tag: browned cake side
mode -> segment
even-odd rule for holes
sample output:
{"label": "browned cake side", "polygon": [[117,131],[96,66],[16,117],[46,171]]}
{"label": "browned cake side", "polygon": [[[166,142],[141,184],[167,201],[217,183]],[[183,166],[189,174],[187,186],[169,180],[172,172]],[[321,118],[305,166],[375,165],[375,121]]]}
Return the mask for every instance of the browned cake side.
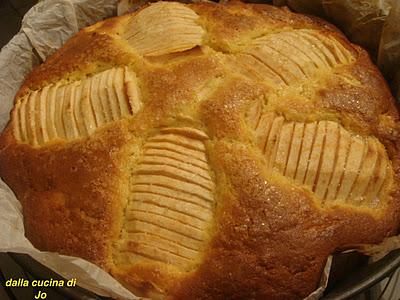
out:
{"label": "browned cake side", "polygon": [[158,2],[133,13],[104,21],[82,30],[44,63],[30,73],[17,95],[10,122],[0,138],[0,174],[22,202],[26,234],[38,249],[82,257],[99,265],[136,293],[155,298],[182,299],[302,299],[317,287],[327,257],[334,252],[365,243],[377,243],[397,232],[399,223],[399,125],[397,108],[385,82],[365,51],[349,42],[332,26],[320,20],[266,5],[255,5],[232,2],[227,4]]}

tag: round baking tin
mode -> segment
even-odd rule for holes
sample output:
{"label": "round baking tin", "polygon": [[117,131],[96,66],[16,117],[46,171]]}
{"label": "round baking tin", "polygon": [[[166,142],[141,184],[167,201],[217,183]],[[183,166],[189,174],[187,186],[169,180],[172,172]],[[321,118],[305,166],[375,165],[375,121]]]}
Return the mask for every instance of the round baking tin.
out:
{"label": "round baking tin", "polygon": [[[368,257],[355,252],[336,254],[333,259],[331,274],[327,288],[322,299],[325,300],[337,300],[352,299],[357,295],[366,292],[373,286],[394,273],[400,265],[400,249],[391,252],[378,261],[368,264]],[[3,253],[0,257],[0,279],[5,280],[12,277],[24,278],[29,280],[36,279],[54,279],[58,280],[63,279],[62,277],[41,264],[26,254],[10,253]],[[65,287],[54,287],[45,289],[49,296],[48,299],[95,300],[107,300],[112,298],[102,297],[97,295],[78,286],[71,288]],[[0,287],[0,295],[5,292],[5,296],[10,299],[25,300],[28,294],[33,295],[37,292],[32,288],[27,290],[23,288],[4,288],[2,292]]]}

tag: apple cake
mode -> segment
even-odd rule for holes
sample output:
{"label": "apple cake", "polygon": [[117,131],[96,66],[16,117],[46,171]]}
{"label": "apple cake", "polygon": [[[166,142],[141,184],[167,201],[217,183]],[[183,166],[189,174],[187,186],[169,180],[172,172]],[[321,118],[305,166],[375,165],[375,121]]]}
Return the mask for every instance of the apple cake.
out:
{"label": "apple cake", "polygon": [[138,295],[159,299],[301,299],[317,288],[328,255],[366,243],[376,244],[397,233],[399,224],[399,117],[395,102],[383,78],[364,50],[352,44],[333,26],[319,19],[268,5],[234,2],[225,4],[161,2],[146,5],[136,12],[105,20],[82,30],[29,75],[17,94],[9,123],[0,138],[0,174],[22,203],[26,237],[39,249],[84,258],[103,268]]}

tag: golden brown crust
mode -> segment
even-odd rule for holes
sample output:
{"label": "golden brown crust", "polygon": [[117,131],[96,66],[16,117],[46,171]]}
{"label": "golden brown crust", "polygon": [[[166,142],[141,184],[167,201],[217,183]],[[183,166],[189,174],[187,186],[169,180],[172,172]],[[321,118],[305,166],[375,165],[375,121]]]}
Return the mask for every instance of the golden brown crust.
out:
{"label": "golden brown crust", "polygon": [[[127,131],[121,126],[115,127],[102,130],[104,131],[84,142],[72,143],[67,146],[60,144],[44,149],[36,150],[24,144],[2,148],[0,155],[1,162],[0,172],[22,203],[25,222],[26,234],[34,245],[40,249],[81,257],[90,260],[107,269],[111,268],[111,241],[119,235],[119,225],[118,221],[121,217],[120,207],[124,205],[124,198],[128,173],[123,168],[126,164],[126,147],[122,147],[128,140]],[[2,135],[2,144],[6,138],[7,132]]]}
{"label": "golden brown crust", "polygon": [[17,98],[22,96],[30,90],[37,90],[48,84],[57,82],[61,80],[66,81],[72,81],[83,78],[88,75],[97,73],[116,66],[130,64],[135,58],[134,54],[127,49],[111,36],[94,31],[90,31],[86,29],[82,29],[79,33],[70,39],[63,47],[48,58],[45,63],[39,66],[32,71],[26,79],[16,97]]}
{"label": "golden brown crust", "polygon": [[189,5],[200,15],[200,23],[203,23],[207,30],[207,42],[221,51],[226,52],[235,51],[240,48],[239,43],[247,42],[256,37],[266,33],[284,31],[288,29],[304,28],[311,29],[324,29],[330,32],[334,32],[339,36],[343,36],[334,26],[320,19],[292,13],[286,10],[269,5],[255,4],[245,4],[239,1],[230,1],[223,5],[216,5],[215,3],[203,2]]}
{"label": "golden brown crust", "polygon": [[322,88],[317,92],[319,97],[317,105],[323,108],[331,109],[341,113],[343,115],[349,114],[349,118],[356,118],[360,123],[360,127],[368,128],[368,132],[373,132],[377,135],[379,133],[375,130],[379,127],[380,122],[379,117],[383,115],[390,116],[394,121],[398,121],[398,113],[393,101],[387,84],[378,70],[372,63],[366,51],[358,47],[354,46],[358,53],[358,58],[356,62],[350,66],[345,66],[343,72],[347,73],[358,82],[354,84],[342,81],[328,83],[326,87]]}
{"label": "golden brown crust", "polygon": [[[295,188],[288,188],[286,182],[280,182],[266,174],[267,170],[259,168],[259,158],[244,147],[225,142],[217,142],[210,151],[214,168],[228,183],[223,185],[233,187],[221,192],[218,201],[221,205],[216,224],[216,234],[207,251],[205,261],[196,272],[186,278],[171,298],[176,299],[225,299],[234,295],[235,300],[250,297],[257,299],[302,299],[317,287],[319,276],[328,255],[342,246],[360,242],[376,243],[380,241],[383,231],[387,236],[395,233],[399,213],[387,212],[388,219],[377,220],[367,213],[356,213],[344,208],[320,210],[303,190]],[[352,228],[364,228],[355,235]]]}
{"label": "golden brown crust", "polygon": [[[324,21],[271,6],[231,2],[227,4],[152,4],[148,7],[155,11],[163,5],[177,13],[163,16],[141,29],[140,11],[104,21],[82,30],[44,63],[30,74],[16,97],[17,103],[12,112],[13,120],[0,137],[0,174],[22,202],[27,236],[38,249],[83,257],[103,267],[136,293],[156,298],[185,299],[302,299],[316,288],[327,257],[334,252],[365,243],[378,243],[398,230],[400,215],[400,191],[399,130],[398,113],[387,85],[365,51],[352,44],[334,27]],[[114,90],[121,98],[106,90],[107,99],[136,99],[140,106],[130,103],[130,114],[100,124],[97,118],[95,133],[30,145],[30,135],[41,128],[29,128],[44,112],[33,105],[26,108],[19,101],[33,91],[55,83],[70,87],[73,82],[84,79],[93,86],[95,74],[119,66],[127,66],[131,82]],[[266,152],[286,155],[287,164],[290,148],[279,153],[277,143],[283,124],[304,126],[318,124],[338,126],[335,132],[357,156],[362,155],[369,164],[368,175],[360,175],[361,167],[353,163],[347,172],[339,169],[342,182],[351,183],[347,196],[339,201],[327,201],[316,194],[314,186],[301,183],[270,165],[268,155],[257,139],[271,140],[275,148]],[[316,130],[307,141],[304,130],[300,138],[292,133],[287,145],[310,142],[310,161],[315,164],[316,178],[329,167],[344,166],[351,150],[342,151],[338,136],[333,164],[315,163],[315,157],[323,157],[327,135]],[[368,179],[380,189],[370,204],[352,198],[352,187]],[[143,39],[149,27],[158,38],[159,53]],[[16,125],[27,128],[27,137],[21,140],[13,130]],[[264,118],[277,119],[274,133],[271,125],[259,126]],[[137,194],[143,195],[140,211],[135,206]],[[109,113],[117,111],[115,102],[98,105],[111,105]],[[168,28],[170,34],[158,33],[156,28]],[[105,98],[94,93],[91,101]],[[133,40],[140,35],[143,45]],[[144,242],[133,240],[132,236],[139,236]],[[177,38],[179,47],[170,48]],[[181,216],[178,224],[171,216]],[[131,24],[139,25],[132,34]],[[82,97],[74,100],[78,108]],[[148,214],[157,215],[153,223]],[[159,240],[147,237],[159,234]],[[66,104],[65,112],[72,113]]]}

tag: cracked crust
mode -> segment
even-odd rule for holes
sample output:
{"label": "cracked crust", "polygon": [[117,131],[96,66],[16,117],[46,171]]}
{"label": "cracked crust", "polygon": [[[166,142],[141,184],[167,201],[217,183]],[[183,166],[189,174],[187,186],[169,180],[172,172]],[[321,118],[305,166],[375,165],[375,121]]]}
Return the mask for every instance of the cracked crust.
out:
{"label": "cracked crust", "polygon": [[[29,75],[17,95],[11,121],[0,137],[0,174],[22,203],[27,236],[38,249],[81,257],[100,265],[138,295],[170,299],[302,299],[317,287],[324,264],[330,254],[359,244],[376,243],[397,232],[399,223],[399,126],[397,108],[384,80],[363,49],[349,43],[337,29],[323,21],[271,6],[233,2],[222,4],[203,3],[183,4],[163,2],[144,7],[135,13],[109,19],[82,30]],[[151,43],[158,39],[157,48]]]}

